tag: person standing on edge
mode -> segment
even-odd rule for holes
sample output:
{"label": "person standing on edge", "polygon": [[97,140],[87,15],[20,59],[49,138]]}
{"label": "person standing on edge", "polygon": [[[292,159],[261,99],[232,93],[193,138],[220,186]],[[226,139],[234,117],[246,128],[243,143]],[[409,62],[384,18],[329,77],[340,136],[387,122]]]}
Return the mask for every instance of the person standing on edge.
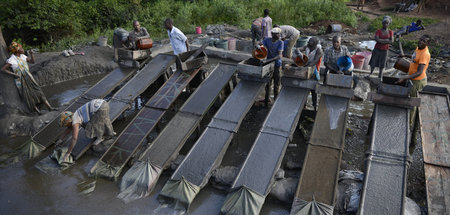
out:
{"label": "person standing on edge", "polygon": [[[418,46],[413,54],[414,55],[403,55],[412,59],[408,72],[408,75],[400,78],[396,83],[401,83],[407,80],[412,80],[412,87],[410,93],[410,97],[417,97],[419,92],[427,85],[427,78],[426,71],[428,67],[431,57],[428,47],[431,39],[429,35],[423,35],[418,42]],[[409,149],[411,155],[415,149],[416,143],[416,130],[419,125],[419,121],[416,115],[417,111],[416,107],[410,110],[410,126],[412,129],[412,134],[411,143]],[[399,57],[403,57],[401,54]]]}
{"label": "person standing on edge", "polygon": [[[276,99],[278,95],[280,86],[280,74],[282,63],[281,59],[284,46],[284,42],[280,40],[281,29],[279,28],[273,28],[271,31],[272,37],[270,38],[265,38],[262,42],[262,43],[267,49],[267,58],[268,60],[276,58],[274,71],[271,80],[267,83],[265,91],[265,106],[268,107],[270,96],[270,91],[272,80],[273,78],[274,84],[274,99]],[[259,45],[255,48],[260,49]]]}
{"label": "person standing on edge", "polygon": [[269,9],[264,9],[264,18],[262,20],[261,26],[263,37],[263,39],[270,38],[272,37],[271,33],[272,27],[272,20],[269,16]]}
{"label": "person standing on edge", "polygon": [[130,32],[129,33],[129,37],[130,47],[135,50],[137,49],[137,45],[136,43],[139,39],[150,38],[150,36],[145,27],[141,27],[139,22],[136,19],[133,23],[134,30]]}
{"label": "person standing on edge", "polygon": [[382,21],[382,29],[378,29],[375,34],[375,41],[377,42],[372,52],[372,56],[369,63],[371,71],[369,75],[366,77],[370,77],[370,76],[374,71],[375,67],[379,67],[379,72],[378,76],[381,82],[382,80],[382,73],[384,68],[386,64],[387,57],[388,55],[389,45],[393,43],[394,40],[393,31],[388,29],[392,21],[391,17],[387,16],[385,16]]}
{"label": "person standing on edge", "polygon": [[300,35],[300,33],[295,27],[288,25],[282,25],[278,27],[281,29],[281,38],[284,42],[284,40],[288,40],[288,42],[286,50],[284,51],[285,55],[284,57],[289,58],[293,57],[292,56],[292,50],[298,39]]}
{"label": "person standing on edge", "polygon": [[164,27],[167,29],[169,38],[173,49],[174,54],[177,55],[181,53],[189,51],[189,46],[187,38],[179,29],[174,26],[173,25],[173,20],[169,18],[167,18],[164,22]]}
{"label": "person standing on edge", "polygon": [[[50,105],[41,88],[35,80],[30,72],[28,63],[35,63],[35,60],[33,52],[29,52],[30,57],[26,56],[21,44],[14,42],[12,42],[8,49],[12,53],[11,57],[7,60],[5,64],[0,70],[15,77],[14,78],[15,84],[19,91],[20,95],[25,102],[30,111],[36,111],[39,115],[41,113],[37,105],[41,103],[44,103],[50,111],[57,110]],[[10,71],[10,67],[11,68],[13,72]]]}
{"label": "person standing on edge", "polygon": [[251,27],[252,41],[252,45],[255,46],[257,42],[259,42],[260,41],[262,37],[262,33],[261,26],[263,18],[262,17],[256,18],[258,19],[253,20]]}

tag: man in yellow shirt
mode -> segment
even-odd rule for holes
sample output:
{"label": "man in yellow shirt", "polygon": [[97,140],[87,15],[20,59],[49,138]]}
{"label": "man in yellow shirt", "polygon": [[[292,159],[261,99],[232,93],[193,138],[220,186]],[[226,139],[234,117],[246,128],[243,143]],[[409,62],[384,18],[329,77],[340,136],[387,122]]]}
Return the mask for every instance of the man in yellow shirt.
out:
{"label": "man in yellow shirt", "polygon": [[[427,84],[427,80],[426,71],[428,67],[430,60],[431,56],[428,47],[429,43],[431,39],[429,35],[423,35],[418,42],[418,46],[412,56],[404,56],[409,57],[413,60],[412,61],[409,68],[408,75],[399,79],[398,83],[404,82],[406,80],[412,80],[412,87],[410,93],[411,97],[417,97],[419,91],[421,91]],[[416,144],[416,136],[415,136],[418,120],[416,120],[416,113],[417,108],[413,108],[410,112],[410,126],[413,127],[411,142],[410,147],[410,155],[413,152]],[[415,125],[414,122],[417,122]]]}

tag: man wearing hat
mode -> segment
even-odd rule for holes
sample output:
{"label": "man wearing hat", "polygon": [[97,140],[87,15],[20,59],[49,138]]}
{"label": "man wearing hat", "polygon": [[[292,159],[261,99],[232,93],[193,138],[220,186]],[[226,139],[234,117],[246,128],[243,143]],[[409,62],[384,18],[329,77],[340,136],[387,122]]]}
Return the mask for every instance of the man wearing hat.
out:
{"label": "man wearing hat", "polygon": [[[266,48],[268,52],[267,56],[267,60],[272,60],[276,59],[275,62],[275,66],[272,78],[266,86],[265,105],[268,106],[269,101],[271,84],[273,78],[274,84],[274,99],[276,99],[278,95],[279,91],[280,83],[280,74],[282,62],[281,60],[283,51],[284,49],[284,45],[283,41],[280,40],[281,29],[279,28],[273,28],[271,31],[272,37],[270,38],[265,38],[262,42],[262,46],[263,44]],[[260,46],[256,46],[257,49],[260,49]]]}
{"label": "man wearing hat", "polygon": [[61,112],[60,123],[62,127],[67,127],[67,129],[64,133],[56,142],[57,145],[62,143],[66,136],[72,133],[71,143],[67,152],[65,156],[64,155],[64,160],[67,160],[77,142],[80,126],[84,128],[87,138],[96,138],[95,142],[92,144],[96,145],[103,141],[105,136],[114,136],[115,134],[112,124],[109,117],[109,103],[102,99],[94,99],[79,108],[73,113],[69,111]]}

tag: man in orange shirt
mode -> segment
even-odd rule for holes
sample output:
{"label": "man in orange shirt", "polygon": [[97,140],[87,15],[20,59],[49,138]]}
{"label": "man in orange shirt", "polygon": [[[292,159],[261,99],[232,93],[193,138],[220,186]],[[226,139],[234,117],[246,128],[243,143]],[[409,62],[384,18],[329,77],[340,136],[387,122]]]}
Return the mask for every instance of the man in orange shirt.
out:
{"label": "man in orange shirt", "polygon": [[[398,83],[404,82],[406,80],[412,80],[412,86],[410,94],[413,97],[417,97],[419,91],[421,91],[427,84],[427,80],[426,71],[428,67],[430,60],[431,56],[428,47],[429,43],[431,39],[429,35],[423,35],[418,42],[418,46],[412,56],[406,56],[411,58],[412,62],[410,64],[408,75],[399,79]],[[413,129],[410,147],[410,155],[413,152],[416,144],[416,138],[415,136],[418,120],[416,120],[416,113],[417,108],[413,108],[410,112],[410,125]],[[398,57],[403,57],[402,55]]]}

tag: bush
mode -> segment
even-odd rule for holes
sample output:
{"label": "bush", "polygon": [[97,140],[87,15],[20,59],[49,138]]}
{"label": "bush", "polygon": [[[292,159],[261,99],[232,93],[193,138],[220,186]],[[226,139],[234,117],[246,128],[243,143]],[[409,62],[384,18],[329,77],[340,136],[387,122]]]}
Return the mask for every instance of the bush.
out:
{"label": "bush", "polygon": [[[438,20],[430,18],[414,17],[405,17],[395,16],[390,15],[392,19],[392,22],[389,28],[394,31],[412,23],[420,19],[422,20],[422,24],[425,26],[439,22],[438,21]],[[374,32],[378,29],[382,28],[382,20],[384,16],[380,16],[373,20],[369,26],[369,30]]]}

